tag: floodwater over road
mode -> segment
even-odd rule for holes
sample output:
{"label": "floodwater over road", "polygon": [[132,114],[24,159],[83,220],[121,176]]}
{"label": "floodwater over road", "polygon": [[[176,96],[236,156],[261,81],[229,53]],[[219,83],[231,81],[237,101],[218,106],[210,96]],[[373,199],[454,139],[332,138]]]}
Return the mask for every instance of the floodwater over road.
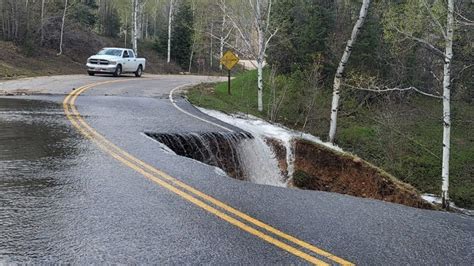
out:
{"label": "floodwater over road", "polygon": [[60,104],[52,102],[9,98],[0,98],[0,248],[0,261],[15,262],[28,261],[39,256],[54,256],[53,241],[65,241],[64,225],[70,223],[65,215],[71,208],[68,198],[80,190],[82,180],[72,177],[70,169],[76,165],[84,149],[79,148],[81,140],[64,118],[64,113]]}

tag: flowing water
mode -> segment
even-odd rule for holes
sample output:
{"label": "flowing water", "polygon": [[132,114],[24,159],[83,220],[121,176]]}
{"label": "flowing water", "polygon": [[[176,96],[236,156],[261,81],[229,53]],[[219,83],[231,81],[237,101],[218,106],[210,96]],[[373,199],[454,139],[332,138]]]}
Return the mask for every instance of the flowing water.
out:
{"label": "flowing water", "polygon": [[248,133],[240,132],[227,133],[217,132],[195,133],[178,133],[174,134],[164,133],[151,133],[149,132],[145,134],[165,145],[176,154],[181,156],[185,156],[222,169],[229,175],[237,179],[250,181],[254,183],[277,186],[285,186],[286,177],[282,175],[282,171],[279,169],[278,162],[273,151],[260,136],[255,137]]}
{"label": "flowing water", "polygon": [[281,170],[279,167],[278,162],[273,151],[261,137],[258,136],[252,139],[246,139],[237,144],[238,153],[241,162],[241,166],[246,175],[247,179],[253,183],[283,187],[286,186],[286,181],[287,177],[283,175]]}
{"label": "flowing water", "polygon": [[[255,174],[252,174],[250,180],[257,183],[267,184],[269,178],[273,180],[269,182],[285,183],[284,186],[292,179],[295,168],[295,155],[294,140],[297,139],[307,140],[337,151],[343,151],[338,147],[322,141],[318,138],[312,135],[291,130],[280,125],[272,124],[259,118],[248,115],[228,115],[218,111],[198,108],[204,113],[232,125],[251,133],[255,138],[255,144],[261,154],[267,154],[253,160],[247,160],[244,158],[246,162],[245,166],[253,170]],[[284,177],[276,178],[275,169],[278,169],[278,165],[275,165],[275,156],[271,148],[264,141],[270,139],[275,140],[284,147],[286,160],[287,173]],[[265,164],[259,162],[266,158]],[[252,180],[253,176],[260,181]],[[265,167],[265,172],[260,168]],[[249,150],[242,153],[247,154]],[[270,173],[272,174],[266,175],[263,173]]]}
{"label": "flowing water", "polygon": [[[220,120],[244,130],[250,133],[211,133],[173,134],[145,133],[155,139],[177,154],[198,160],[204,163],[221,168],[229,175],[235,178],[261,184],[285,187],[294,175],[295,155],[293,139],[303,139],[323,145],[332,149],[339,150],[338,148],[323,142],[318,138],[311,135],[290,130],[281,126],[275,125],[251,116],[240,117],[227,115],[217,111],[200,108],[201,111]],[[281,169],[273,148],[269,145],[269,140],[275,141],[284,148],[286,162],[286,169]]]}

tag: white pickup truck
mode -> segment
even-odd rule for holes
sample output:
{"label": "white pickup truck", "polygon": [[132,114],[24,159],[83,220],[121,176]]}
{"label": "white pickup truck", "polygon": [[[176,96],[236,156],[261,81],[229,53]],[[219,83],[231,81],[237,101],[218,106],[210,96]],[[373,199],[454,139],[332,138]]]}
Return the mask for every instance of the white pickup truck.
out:
{"label": "white pickup truck", "polygon": [[146,61],[145,58],[137,58],[133,50],[129,49],[121,48],[104,48],[96,54],[88,58],[86,63],[88,74],[92,76],[96,74],[112,74],[116,77],[121,75],[123,73],[134,73],[136,77],[140,77],[143,73],[145,69],[145,65]]}

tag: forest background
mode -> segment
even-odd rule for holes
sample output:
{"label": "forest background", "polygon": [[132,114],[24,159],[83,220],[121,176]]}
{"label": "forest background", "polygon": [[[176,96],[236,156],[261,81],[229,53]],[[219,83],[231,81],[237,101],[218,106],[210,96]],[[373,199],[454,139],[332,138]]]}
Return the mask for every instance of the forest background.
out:
{"label": "forest background", "polygon": [[[226,96],[222,85],[203,86],[188,95],[194,103],[231,112],[246,112],[326,139],[329,127],[333,79],[342,54],[358,16],[362,1],[356,0],[180,0],[0,0],[0,79],[39,75],[83,73],[86,58],[106,46],[133,47],[134,20],[137,24],[138,54],[147,58],[148,73],[165,73],[224,74],[218,62],[224,50],[233,49],[243,59],[257,60],[263,56],[267,64],[263,72],[263,110],[259,111],[257,100],[257,72],[235,70],[234,95]],[[373,1],[345,71],[341,95],[336,143],[343,148],[373,163],[423,192],[440,194],[443,113],[440,98],[423,95],[442,96],[443,61],[430,46],[443,47],[442,28],[446,27],[446,0],[380,0]],[[451,142],[450,197],[458,206],[474,208],[474,21],[474,0],[460,0],[455,2],[455,24],[451,84],[451,113],[452,129]],[[260,36],[257,25],[265,25],[262,35],[266,49],[259,54]],[[254,19],[258,2],[264,2],[261,19]],[[416,88],[416,90],[394,90],[394,88]]]}

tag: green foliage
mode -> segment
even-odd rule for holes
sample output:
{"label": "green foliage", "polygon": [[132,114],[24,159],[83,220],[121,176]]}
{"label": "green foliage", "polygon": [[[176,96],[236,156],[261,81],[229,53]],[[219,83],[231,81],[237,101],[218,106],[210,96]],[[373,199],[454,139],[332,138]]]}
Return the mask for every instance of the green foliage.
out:
{"label": "green foliage", "polygon": [[172,31],[171,46],[171,56],[174,61],[180,66],[184,68],[188,65],[192,47],[192,40],[194,31],[193,28],[193,23],[194,19],[190,4],[188,1],[184,1],[179,5],[177,13],[174,19]]}
{"label": "green foliage", "polygon": [[96,6],[94,1],[90,1],[89,5],[88,3],[77,2],[73,3],[71,7],[69,7],[69,17],[74,21],[88,28],[92,29],[94,26],[97,20],[97,16],[95,10]]}
{"label": "green foliage", "polygon": [[400,32],[404,32],[416,37],[421,37],[426,27],[427,19],[427,15],[423,6],[422,1],[414,0],[407,0],[405,1],[393,2],[388,6],[388,10],[385,12],[383,21],[384,25],[384,35],[387,41],[392,42],[397,42],[400,38]]}
{"label": "green foliage", "polygon": [[356,42],[353,47],[353,52],[349,61],[348,69],[361,73],[365,73],[369,75],[380,77],[385,77],[389,75],[390,69],[386,66],[385,62],[389,61],[390,59],[386,53],[386,44],[383,37],[383,28],[381,25],[381,21],[376,12],[372,12],[367,18]]}
{"label": "green foliage", "polygon": [[104,21],[103,19],[102,34],[105,36],[113,37],[117,37],[120,33],[121,23],[119,15],[117,9],[113,8],[110,12],[110,13]]}
{"label": "green foliage", "polygon": [[159,54],[163,57],[166,57],[167,55],[167,42],[166,38],[155,38],[153,41],[153,43],[152,48]]}
{"label": "green foliage", "polygon": [[[256,84],[257,80],[256,71],[250,71],[239,74],[236,78],[232,80],[232,86],[231,95],[228,95],[226,82],[217,84],[212,91],[206,90],[207,88],[203,90],[194,90],[189,92],[188,96],[193,102],[197,102],[201,106],[209,108],[213,108],[227,112],[240,112],[249,113],[254,115],[258,115],[256,98],[257,94]],[[265,100],[269,95],[265,95]]]}
{"label": "green foliage", "polygon": [[397,52],[406,49],[407,42],[413,42],[409,37],[413,37],[425,40],[435,46],[444,47],[444,42],[443,33],[446,22],[446,9],[444,1],[440,0],[434,0],[434,2],[413,0],[403,0],[405,1],[392,2],[384,8],[388,9],[384,14],[382,22],[385,40],[392,45],[392,49]]}
{"label": "green foliage", "polygon": [[[421,96],[400,102],[390,99],[385,102],[359,106],[353,98],[341,97],[343,109],[338,122],[338,144],[345,149],[378,166],[402,180],[411,184],[423,192],[439,194],[441,183],[441,153],[442,133],[440,104],[438,100]],[[469,122],[474,116],[474,106],[459,101],[453,108],[453,120],[450,194],[456,205],[474,209],[474,135],[465,133],[474,131],[474,124]],[[214,86],[209,85],[189,91],[187,96],[193,104],[230,113],[243,112],[269,119],[268,112],[270,105],[266,105],[263,113],[257,112],[256,95],[256,71],[250,71],[241,74],[232,81],[232,96],[227,95],[227,86],[225,82]],[[275,85],[277,97],[284,96],[279,113],[274,121],[299,130],[302,126],[302,111],[307,104],[309,89],[302,90],[310,87],[305,72],[296,71],[291,75],[275,76]],[[315,106],[310,117],[312,122],[304,130],[317,136],[323,136],[327,134],[331,95],[323,90],[317,94]],[[271,89],[265,89],[264,95],[266,102],[271,103],[273,99]],[[305,176],[301,173],[296,175],[296,181],[304,184]],[[265,88],[271,88],[269,80],[265,79]],[[344,115],[350,110],[356,110],[350,115]],[[266,68],[265,78],[271,76]]]}
{"label": "green foliage", "polygon": [[282,73],[288,73],[295,70],[308,68],[326,52],[326,45],[329,32],[333,23],[333,5],[323,4],[322,1],[305,0],[283,0],[274,2],[272,22],[279,26],[279,31],[272,42],[273,44],[268,48],[267,59],[268,63],[276,67]]}
{"label": "green foliage", "polygon": [[294,172],[293,177],[293,183],[296,187],[305,189],[306,188],[310,188],[311,186],[312,181],[314,178],[309,175],[305,172],[300,170],[298,170]]}
{"label": "green foliage", "polygon": [[372,127],[363,126],[357,125],[352,126],[347,128],[343,128],[340,133],[340,138],[345,140],[348,143],[354,144],[356,145],[360,143],[369,143],[376,135],[376,130]]}

